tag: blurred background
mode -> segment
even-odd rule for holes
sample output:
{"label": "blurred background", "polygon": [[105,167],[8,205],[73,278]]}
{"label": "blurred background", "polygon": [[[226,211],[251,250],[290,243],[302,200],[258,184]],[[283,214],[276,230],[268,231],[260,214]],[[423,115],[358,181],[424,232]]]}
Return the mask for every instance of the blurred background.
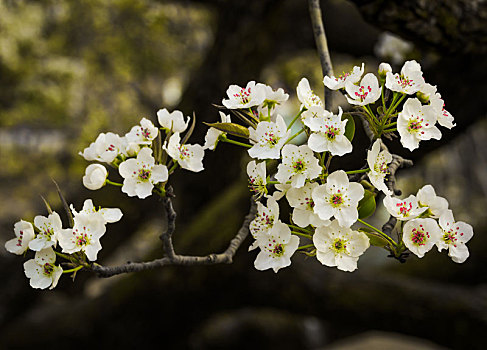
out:
{"label": "blurred background", "polygon": [[[336,75],[365,61],[367,71],[374,72],[381,61],[391,62],[396,72],[408,58],[421,63],[426,81],[437,86],[458,126],[450,130],[443,128],[441,141],[426,141],[412,153],[401,147],[397,139],[387,143],[394,152],[415,161],[415,168],[398,171],[399,186],[407,196],[426,184],[433,184],[438,195],[448,198],[456,220],[472,224],[475,234],[469,245],[471,257],[461,266],[434,249],[421,260],[412,255],[404,265],[388,257],[386,251],[372,246],[360,260],[358,270],[349,274],[322,266],[316,259],[295,254],[292,265],[276,274],[271,271],[258,272],[252,266],[257,252],[246,252],[251,240],[247,238],[230,266],[171,267],[101,280],[89,272],[79,272],[74,282],[64,275],[54,291],[33,291],[23,273],[23,259],[0,249],[0,348],[93,348],[254,349],[484,349],[487,320],[486,228],[487,168],[486,139],[487,8],[485,2],[470,0],[421,1],[417,0],[322,0],[323,17]],[[295,88],[302,77],[307,77],[318,96],[323,94],[322,76],[305,0],[196,1],[132,0],[0,0],[0,244],[12,238],[14,222],[47,213],[40,196],[44,196],[59,213],[63,212],[52,179],[56,179],[69,203],[80,209],[85,198],[93,198],[95,205],[122,208],[123,221],[108,226],[99,260],[104,266],[156,258],[163,254],[158,237],[165,224],[162,205],[155,197],[144,200],[128,197],[113,187],[93,192],[83,188],[81,178],[88,163],[78,155],[101,132],[126,133],[144,117],[155,120],[158,108],[178,109],[190,116],[194,110],[199,124],[189,142],[203,144],[206,128],[202,123],[220,119],[212,103],[220,104],[228,86],[254,80],[283,88],[291,96],[288,108],[281,112],[291,118],[297,111]],[[178,216],[175,244],[177,252],[198,255],[223,251],[240,226],[250,205],[244,168],[249,159],[243,151],[225,143],[205,156],[205,171],[197,174],[179,170],[171,179],[176,194],[175,205]],[[366,140],[359,127],[353,148],[363,150],[341,158],[334,166],[356,169],[364,164]],[[386,214],[379,211],[370,221],[381,226]],[[335,111],[345,100],[336,93],[331,108]],[[120,180],[114,171],[110,178]]]}

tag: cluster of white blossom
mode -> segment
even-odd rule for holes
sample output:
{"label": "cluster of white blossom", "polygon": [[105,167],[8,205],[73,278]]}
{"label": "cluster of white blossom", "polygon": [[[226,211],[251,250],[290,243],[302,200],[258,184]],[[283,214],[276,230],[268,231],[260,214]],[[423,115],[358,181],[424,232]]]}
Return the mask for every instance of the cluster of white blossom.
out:
{"label": "cluster of white blossom", "polygon": [[[71,204],[71,213],[74,223],[73,227],[64,229],[60,216],[55,211],[51,211],[47,217],[41,215],[35,216],[33,222],[21,220],[14,225],[15,238],[6,242],[5,247],[7,251],[17,255],[24,255],[29,249],[35,252],[34,259],[27,260],[24,264],[25,275],[30,279],[30,284],[33,288],[52,289],[56,286],[62,274],[75,272],[86,263],[86,259],[91,262],[97,260],[97,254],[101,249],[100,238],[106,233],[106,224],[119,221],[123,215],[119,208],[95,208],[91,199],[87,199],[81,211],[77,212]],[[56,255],[67,259],[66,265],[72,265],[73,269],[64,270],[60,264],[56,265]]]}
{"label": "cluster of white blossom", "polygon": [[461,221],[455,222],[452,211],[448,208],[449,204],[445,198],[436,195],[434,188],[430,185],[426,185],[418,191],[416,196],[412,195],[405,199],[400,199],[387,196],[384,200],[384,205],[388,212],[398,220],[403,222],[403,241],[406,247],[414,254],[421,258],[427,252],[436,244],[438,251],[448,248],[448,254],[454,262],[462,263],[468,258],[469,252],[466,243],[473,237],[473,230],[472,226]]}
{"label": "cluster of white blossom", "polygon": [[[204,148],[214,149],[214,145],[211,140],[217,138],[218,134],[208,136],[204,147],[197,144],[192,145],[181,141],[181,133],[185,132],[189,124],[189,117],[185,120],[182,112],[177,110],[170,112],[166,109],[162,109],[157,112],[158,121],[165,134],[165,140],[161,147],[155,141],[160,136],[159,129],[149,120],[144,118],[123,137],[113,133],[101,133],[92,144],[79,153],[87,160],[107,163],[116,168],[123,179],[123,184],[121,190],[129,196],[136,196],[142,199],[151,195],[154,192],[164,195],[164,187],[169,177],[177,166],[195,172],[203,171]],[[108,180],[108,170],[101,164],[92,164],[87,167],[82,183],[90,190],[98,190],[106,184],[118,184]],[[171,159],[168,162],[168,155]]]}
{"label": "cluster of white blossom", "polygon": [[[355,113],[366,122],[374,137],[361,170],[329,170],[332,159],[352,152],[355,120],[340,107],[336,113],[326,110],[322,101],[311,89],[307,78],[302,78],[297,87],[297,97],[301,104],[299,111],[288,125],[280,112],[280,106],[290,98],[282,89],[274,90],[269,86],[251,81],[244,88],[232,84],[227,91],[228,99],[223,99],[222,105],[244,125],[232,122],[230,115],[220,112],[221,122],[209,124],[204,146],[186,143],[192,132],[194,125],[188,129],[190,117],[185,119],[182,112],[162,109],[157,112],[158,127],[145,117],[123,137],[110,132],[101,134],[80,155],[89,161],[98,161],[86,168],[83,183],[89,190],[97,190],[108,184],[121,187],[123,193],[143,199],[155,193],[164,198],[169,177],[178,167],[195,172],[203,171],[204,149],[215,150],[220,141],[246,147],[252,160],[247,165],[249,187],[257,203],[257,214],[248,227],[254,240],[249,250],[260,248],[254,266],[259,270],[278,270],[291,264],[291,257],[297,251],[316,257],[321,264],[345,271],[354,271],[361,255],[372,245],[383,247],[400,259],[408,249],[420,258],[436,244],[438,250],[448,249],[449,256],[457,263],[465,262],[469,254],[466,244],[473,235],[473,227],[463,222],[456,222],[446,200],[437,196],[432,186],[427,185],[406,199],[395,198],[388,178],[393,157],[380,137],[391,139],[398,132],[402,145],[411,151],[419,147],[419,141],[440,138],[441,134],[435,123],[448,128],[454,127],[453,118],[444,108],[444,103],[435,86],[425,83],[420,65],[414,61],[407,61],[399,73],[393,74],[390,64],[382,63],[378,71],[379,79],[372,72],[364,75],[364,64],[336,77],[324,77],[323,82],[327,88],[342,91]],[[98,210],[88,198],[81,211],[66,208],[72,227],[64,229],[60,216],[47,205],[49,217],[36,216],[32,222],[21,220],[14,225],[15,237],[4,244],[7,250],[20,256],[30,250],[35,252],[34,258],[24,264],[25,273],[34,288],[55,288],[62,273],[74,273],[85,267],[90,268],[101,248],[100,239],[106,232],[105,224],[119,221],[123,213],[117,208]],[[381,192],[385,196],[383,203],[390,215],[399,221],[394,230],[401,239],[397,242],[385,233],[362,220],[376,210],[376,198]],[[108,179],[108,169],[101,163],[105,163],[118,170],[123,184]],[[280,219],[280,205],[292,208],[289,224]],[[298,146],[290,142],[304,132],[307,141]],[[300,123],[299,131],[291,135],[292,125]],[[240,137],[248,142],[237,141],[228,137]],[[300,245],[302,239],[309,240],[308,244]],[[56,257],[64,259],[56,265]]]}
{"label": "cluster of white blossom", "polygon": [[[259,271],[272,268],[275,272],[291,264],[291,256],[299,250],[318,259],[325,266],[335,266],[342,271],[355,271],[358,259],[372,243],[369,237],[379,237],[388,249],[399,255],[407,248],[421,258],[435,243],[439,250],[449,248],[449,254],[455,262],[463,262],[469,256],[465,243],[474,235],[471,226],[462,222],[455,222],[445,199],[436,196],[431,184],[418,191],[418,198],[412,196],[404,200],[396,199],[387,185],[388,167],[393,159],[380,137],[398,131],[402,145],[411,151],[419,146],[419,141],[442,137],[435,123],[450,128],[454,126],[452,117],[444,108],[444,103],[434,86],[425,83],[420,65],[414,61],[407,61],[399,73],[393,74],[389,64],[384,63],[379,66],[379,79],[372,72],[364,75],[364,64],[338,77],[324,77],[323,84],[330,89],[343,91],[348,102],[369,125],[376,138],[368,151],[365,166],[358,170],[329,172],[331,159],[352,152],[354,121],[339,108],[336,114],[325,109],[322,101],[311,89],[307,78],[302,78],[297,87],[297,97],[301,104],[300,111],[288,125],[279,113],[279,106],[289,98],[281,91],[274,92],[271,87],[252,81],[244,88],[232,84],[227,91],[228,98],[222,101],[223,106],[238,117],[245,125],[231,123],[230,117],[222,113],[221,123],[212,124],[207,136],[215,143],[222,141],[246,147],[252,160],[247,165],[249,187],[257,202],[257,215],[250,225],[250,231],[255,241],[248,250],[260,249],[254,264]],[[406,223],[395,228],[404,237],[402,242],[396,242],[380,230],[361,220],[375,211],[375,198],[380,191],[385,195],[384,204],[391,215]],[[280,200],[285,197],[293,213],[287,224],[279,218]],[[289,143],[303,131],[308,138],[301,146]],[[371,181],[351,182],[349,176],[362,173]],[[291,127],[298,119],[302,125],[297,134],[291,135]],[[229,139],[226,133],[249,140],[248,144]],[[268,170],[276,166],[271,160],[278,160],[277,169],[268,176]],[[300,245],[300,238],[308,239],[310,244]],[[359,223],[367,227],[353,229]]]}

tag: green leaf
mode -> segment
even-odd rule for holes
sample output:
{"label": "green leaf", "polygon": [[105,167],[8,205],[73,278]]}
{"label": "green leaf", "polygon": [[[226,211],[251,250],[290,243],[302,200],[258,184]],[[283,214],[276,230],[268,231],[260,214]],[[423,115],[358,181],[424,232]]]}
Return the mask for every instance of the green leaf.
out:
{"label": "green leaf", "polygon": [[368,237],[371,245],[379,247],[384,247],[388,245],[389,244],[387,240],[372,230],[367,228],[360,228],[359,231],[364,232]]}
{"label": "green leaf", "polygon": [[376,206],[375,196],[374,192],[368,191],[370,190],[365,190],[365,192],[364,197],[360,201],[358,205],[358,210],[359,218],[362,219],[370,216],[375,212]]}
{"label": "green leaf", "polygon": [[215,128],[220,131],[225,132],[231,135],[247,139],[249,139],[249,130],[245,127],[241,125],[233,123],[203,123],[209,126]]}
{"label": "green leaf", "polygon": [[184,137],[181,143],[181,144],[185,144],[188,140],[190,136],[191,136],[193,132],[195,127],[196,121],[195,113],[193,111],[193,119],[192,124]]}
{"label": "green leaf", "polygon": [[45,198],[42,195],[40,196],[44,203],[49,214],[52,214],[52,210],[49,204]]}
{"label": "green leaf", "polygon": [[347,125],[346,123],[345,131],[344,135],[351,141],[352,141],[354,136],[355,130],[355,123],[353,118],[352,115],[348,114],[343,114],[342,116],[342,120],[347,120]]}

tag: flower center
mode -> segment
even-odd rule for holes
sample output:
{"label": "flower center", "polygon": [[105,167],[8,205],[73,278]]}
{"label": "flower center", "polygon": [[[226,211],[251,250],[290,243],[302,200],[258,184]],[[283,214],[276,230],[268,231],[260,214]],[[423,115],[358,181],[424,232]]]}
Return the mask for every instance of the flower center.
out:
{"label": "flower center", "polygon": [[48,277],[51,276],[54,270],[54,266],[51,264],[49,263],[45,263],[43,267],[43,274]]}
{"label": "flower center", "polygon": [[272,132],[266,132],[264,135],[264,140],[271,146],[275,146],[278,142],[281,139]]}
{"label": "flower center", "polygon": [[[423,123],[424,119],[419,117],[420,116],[413,116],[411,117],[413,118],[409,119],[407,129],[410,133],[415,133],[419,131],[419,130],[423,128],[422,121]],[[425,126],[428,126],[429,124],[430,123],[425,123]],[[422,134],[424,134],[424,131],[421,131]]]}
{"label": "flower center", "polygon": [[279,257],[283,255],[284,253],[284,249],[282,245],[283,244],[275,244],[274,249],[273,247],[272,253],[275,257]]}
{"label": "flower center", "polygon": [[110,144],[106,149],[106,151],[115,151],[115,146],[112,144]]}
{"label": "flower center", "polygon": [[409,216],[409,212],[412,210],[412,203],[409,203],[409,208],[408,205],[406,202],[400,202],[402,203],[397,203],[396,206],[400,215],[404,216],[402,217],[407,217]]}
{"label": "flower center", "polygon": [[294,163],[293,168],[294,168],[296,172],[300,172],[305,169],[305,165],[304,164],[301,160],[299,160]]}
{"label": "flower center", "polygon": [[332,206],[336,208],[337,207],[341,206],[343,203],[343,199],[342,194],[335,194],[330,198],[330,202]]}
{"label": "flower center", "polygon": [[345,81],[348,76],[350,76],[351,73],[349,72],[345,73],[344,71],[343,74],[342,74],[337,77],[335,77],[335,79],[337,82],[340,81]]}
{"label": "flower center", "polygon": [[149,139],[150,137],[150,132],[148,128],[142,128],[141,131],[142,135],[145,139]]}
{"label": "flower center", "polygon": [[250,102],[251,89],[250,87],[247,89],[241,88],[240,92],[233,95],[233,97],[240,101],[240,103],[245,104]]}
{"label": "flower center", "polygon": [[425,232],[423,225],[419,225],[421,226],[418,228],[414,228],[412,231],[411,239],[414,244],[421,246],[425,245],[425,243],[430,237],[429,232],[427,231]]}
{"label": "flower center", "polygon": [[409,87],[413,85],[413,81],[406,77],[402,77],[396,76],[397,83],[404,89],[404,88]]}
{"label": "flower center", "polygon": [[325,132],[325,136],[329,141],[333,141],[339,133],[339,129],[332,126],[330,126],[326,125],[325,127],[327,128]]}
{"label": "flower center", "polygon": [[76,245],[80,247],[88,245],[90,240],[89,239],[87,234],[86,233],[82,233],[76,237],[76,242],[75,240]]}
{"label": "flower center", "polygon": [[256,194],[260,194],[260,196],[261,196],[266,193],[267,193],[266,187],[262,178],[260,177],[249,177],[249,186],[250,190]]}
{"label": "flower center", "polygon": [[331,247],[333,251],[337,254],[343,253],[346,249],[347,245],[346,246],[347,241],[340,238],[336,238]]}
{"label": "flower center", "polygon": [[143,168],[144,169],[139,169],[139,173],[138,176],[139,180],[144,181],[148,181],[151,175],[151,171]]}
{"label": "flower center", "polygon": [[366,86],[360,86],[358,92],[355,92],[355,96],[359,98],[362,103],[366,98],[367,96],[372,90],[370,86],[364,87]]}

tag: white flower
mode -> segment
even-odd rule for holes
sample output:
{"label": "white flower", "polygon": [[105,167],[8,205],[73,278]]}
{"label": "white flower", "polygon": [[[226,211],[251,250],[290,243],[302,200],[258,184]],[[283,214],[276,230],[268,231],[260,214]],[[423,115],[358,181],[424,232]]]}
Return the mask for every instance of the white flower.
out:
{"label": "white flower", "polygon": [[125,135],[126,139],[129,144],[131,143],[147,145],[151,145],[152,141],[157,137],[158,133],[158,128],[154,126],[152,122],[146,118],[142,118],[139,125],[132,127],[131,131]]}
{"label": "white flower", "polygon": [[421,89],[425,83],[422,73],[421,66],[415,60],[405,62],[401,70],[401,74],[396,73],[388,72],[386,76],[386,82],[385,86],[389,89],[393,91],[408,94],[413,94],[421,90]]}
{"label": "white flower", "polygon": [[321,100],[318,96],[314,94],[310,87],[308,80],[306,78],[302,78],[298,84],[297,89],[297,96],[302,105],[303,106],[308,109],[313,106],[318,106],[323,107],[323,104]]}
{"label": "white flower", "polygon": [[404,221],[414,219],[420,215],[429,208],[425,207],[419,207],[418,200],[414,195],[410,195],[409,197],[403,200],[394,197],[388,196],[384,197],[383,203],[389,213],[393,216],[399,220]]}
{"label": "white flower", "polygon": [[[78,215],[89,215],[100,216],[104,224],[109,223],[114,223],[118,221],[122,218],[123,214],[119,208],[100,208],[96,209],[91,199],[85,199],[82,210],[79,212],[77,212],[71,203],[70,208],[75,218]],[[95,218],[96,221],[101,219]]]}
{"label": "white flower", "polygon": [[240,109],[247,108],[259,105],[265,100],[266,96],[265,85],[261,84],[256,84],[255,81],[249,81],[244,89],[237,85],[230,85],[227,90],[227,94],[230,99],[222,100],[222,104],[228,109]]}
{"label": "white flower", "polygon": [[282,87],[275,91],[269,85],[264,85],[265,91],[265,99],[262,104],[258,107],[258,111],[265,116],[267,116],[273,113],[277,106],[288,100],[289,95],[285,93]]}
{"label": "white flower", "polygon": [[437,120],[440,125],[449,129],[453,128],[453,127],[457,125],[453,123],[454,119],[454,117],[443,107],[445,106],[444,102],[439,93],[436,93],[430,97],[430,104],[434,109],[436,113]]}
{"label": "white flower", "polygon": [[247,151],[252,158],[263,159],[276,159],[280,158],[280,150],[284,145],[290,134],[290,129],[288,132],[286,125],[282,116],[278,115],[275,123],[273,122],[263,121],[258,124],[256,129],[249,127],[249,132],[250,142],[254,145]]}
{"label": "white flower", "polygon": [[430,218],[426,218],[424,219],[416,219],[408,221],[403,228],[403,241],[405,245],[409,250],[420,258],[434,246],[441,238],[441,231],[436,221]]}
{"label": "white flower", "polygon": [[182,112],[178,110],[176,110],[170,113],[167,109],[163,108],[165,109],[161,109],[157,112],[158,122],[162,127],[175,133],[181,133],[185,131],[189,123],[189,117],[187,117],[186,123],[184,120],[184,116]]}
{"label": "white flower", "polygon": [[249,179],[249,189],[253,192],[259,197],[263,195],[267,194],[266,181],[266,162],[257,163],[253,160],[253,161],[249,162],[247,166],[247,172]]}
{"label": "white flower", "polygon": [[412,151],[419,147],[419,142],[422,140],[428,140],[432,138],[440,140],[441,136],[441,131],[434,125],[436,121],[436,114],[433,106],[429,105],[422,105],[420,101],[416,98],[410,98],[405,103],[401,112],[399,113],[397,121],[397,129],[400,136],[400,140],[402,145]]}
{"label": "white flower", "polygon": [[368,237],[363,232],[353,231],[348,227],[343,227],[339,225],[338,221],[334,220],[329,226],[318,227],[313,236],[313,243],[317,249],[316,256],[319,261],[324,265],[331,267],[336,266],[339,270],[351,272],[357,269],[357,262],[359,258],[370,245]]}
{"label": "white flower", "polygon": [[321,123],[324,120],[334,119],[334,115],[330,112],[326,110],[321,106],[310,106],[310,108],[309,108],[301,114],[301,119],[303,123],[304,124],[309,127],[310,127],[315,123],[315,119],[319,119]]}
{"label": "white flower", "polygon": [[315,205],[314,210],[323,221],[329,219],[333,216],[337,219],[340,225],[345,227],[349,227],[358,220],[358,209],[357,211],[358,202],[364,197],[364,189],[359,183],[350,183],[347,174],[342,170],[334,172],[327,177],[327,181],[325,185],[321,185],[314,189],[312,195]]}
{"label": "white flower", "polygon": [[304,186],[306,179],[313,179],[319,176],[322,169],[317,158],[314,157],[313,152],[307,145],[298,146],[289,144],[283,147],[282,152],[282,162],[278,167],[278,171],[274,177],[281,183],[286,183],[289,179],[291,182],[291,186],[298,188]]}
{"label": "white flower", "polygon": [[35,227],[39,229],[40,232],[36,235],[35,239],[31,240],[29,244],[29,248],[35,251],[39,251],[50,247],[56,245],[59,236],[63,231],[67,231],[62,229],[62,222],[60,216],[56,212],[52,212],[48,217],[46,217],[39,215],[34,218],[34,223]]}
{"label": "white flower", "polygon": [[[203,147],[204,149],[208,149],[213,150],[215,149],[219,139],[220,134],[221,135],[225,133],[213,127],[210,127],[207,132],[206,136],[205,137],[205,143]],[[220,111],[221,122],[224,123],[231,123],[231,120],[230,115],[226,115],[222,112]]]}
{"label": "white flower", "polygon": [[382,62],[379,66],[378,69],[378,73],[382,80],[383,79],[384,79],[387,73],[392,72],[392,68],[389,63]]}
{"label": "white flower", "polygon": [[385,177],[388,173],[387,168],[388,170],[387,164],[392,161],[392,155],[386,150],[380,152],[380,146],[381,142],[378,138],[374,143],[371,150],[368,150],[367,155],[367,160],[370,170],[368,173],[368,176],[371,182],[375,187],[383,192],[387,195],[392,195],[392,191],[387,188],[384,181]]}
{"label": "white flower", "polygon": [[28,248],[29,242],[33,240],[35,236],[34,229],[31,223],[23,220],[18,221],[20,222],[15,223],[14,228],[14,232],[16,237],[10,240],[5,243],[5,247],[8,252],[18,255],[22,255]]}
{"label": "white flower", "polygon": [[99,241],[106,231],[105,223],[101,215],[80,214],[74,216],[74,227],[67,232],[63,232],[59,237],[59,242],[63,252],[71,254],[80,251],[84,252],[90,261],[96,261],[98,252],[102,249]]}
{"label": "white flower", "polygon": [[31,287],[39,289],[45,289],[49,287],[49,289],[55,288],[63,271],[61,267],[55,265],[56,256],[52,248],[47,248],[37,252],[34,259],[29,260],[24,263],[24,270],[25,274],[30,280]]}
{"label": "white flower", "polygon": [[291,231],[287,225],[280,225],[278,230],[276,226],[268,236],[260,236],[258,239],[258,243],[261,250],[256,259],[254,265],[257,270],[265,270],[271,268],[277,273],[279,269],[289,266],[291,262],[290,258],[298,248],[299,243],[299,239],[297,236],[291,235]]}
{"label": "white flower", "polygon": [[448,209],[448,201],[444,198],[436,195],[434,188],[430,185],[424,185],[417,193],[417,198],[419,205],[425,207],[425,206],[429,208],[429,213],[431,217],[436,218],[440,217],[444,211]]}
{"label": "white flower", "polygon": [[291,187],[292,189],[291,184],[275,184],[274,187],[275,187],[275,191],[273,192],[272,196],[276,201],[282,199],[284,195],[286,195],[287,192]]}
{"label": "white flower", "polygon": [[345,130],[348,119],[341,121],[342,110],[339,106],[339,112],[338,116],[332,115],[332,117],[320,117],[312,119],[309,123],[309,127],[313,131],[308,140],[308,145],[310,149],[316,152],[321,152],[328,151],[333,155],[342,156],[352,151],[352,145],[349,139],[345,135]]}
{"label": "white flower", "polygon": [[80,152],[79,154],[89,161],[98,161],[103,162],[110,163],[121,153],[123,153],[123,143],[122,139],[119,135],[109,132],[107,133],[101,133],[93,143],[91,143],[89,147],[84,149],[83,153]]}
{"label": "white flower", "polygon": [[103,165],[99,164],[91,164],[86,168],[85,173],[82,180],[85,187],[91,190],[96,190],[102,188],[105,184],[108,173],[106,169]]}
{"label": "white flower", "polygon": [[465,244],[473,237],[473,229],[471,225],[460,221],[456,223],[454,220],[452,210],[448,210],[443,212],[439,220],[439,224],[442,230],[442,236],[436,244],[438,251],[445,249],[449,250],[448,254],[455,263],[462,263],[469,257],[469,251]]}
{"label": "white flower", "polygon": [[316,227],[328,225],[331,221],[327,220],[322,220],[314,211],[315,204],[312,197],[312,191],[320,185],[317,183],[306,183],[302,188],[291,188],[287,191],[286,196],[290,206],[294,208],[292,216],[293,222],[300,227],[307,227],[308,225],[312,225]]}
{"label": "white flower", "polygon": [[343,74],[338,76],[339,77],[331,76],[332,77],[325,76],[323,80],[324,85],[328,88],[332,90],[337,90],[341,89],[345,87],[346,82],[357,83],[360,79],[364,71],[364,62],[361,67],[355,66],[353,67],[352,71]]}
{"label": "white flower", "polygon": [[350,104],[362,106],[373,103],[379,99],[381,92],[377,78],[374,74],[368,72],[358,84],[355,84],[350,81],[346,81],[345,88],[348,95],[346,96],[347,100]]}
{"label": "white flower", "polygon": [[[257,201],[257,213],[253,221],[249,224],[249,229],[254,239],[258,239],[261,235],[268,235],[273,226],[279,222],[279,206],[275,199],[270,196],[267,200],[267,207],[261,203]],[[251,250],[257,247],[257,242],[253,242],[255,243],[248,249]],[[285,224],[279,223],[283,226]]]}
{"label": "white flower", "polygon": [[166,165],[155,165],[155,161],[152,155],[152,149],[148,148],[143,148],[138,154],[136,159],[129,159],[121,163],[119,167],[119,173],[124,178],[122,192],[126,193],[129,196],[137,196],[142,199],[151,195],[155,183],[168,181],[168,171]]}
{"label": "white flower", "polygon": [[174,133],[170,138],[168,144],[164,144],[163,147],[172,159],[176,162],[183,168],[194,172],[198,172],[204,170],[203,164],[204,150],[203,146],[196,144],[192,145],[188,144],[180,145],[180,137],[179,133]]}

